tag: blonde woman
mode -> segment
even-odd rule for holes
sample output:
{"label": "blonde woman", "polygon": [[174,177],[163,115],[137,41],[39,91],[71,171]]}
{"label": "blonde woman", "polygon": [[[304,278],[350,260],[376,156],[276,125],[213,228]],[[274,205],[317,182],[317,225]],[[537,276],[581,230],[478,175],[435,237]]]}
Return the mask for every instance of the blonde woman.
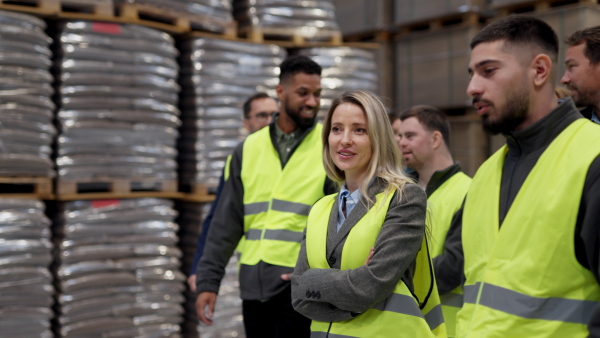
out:
{"label": "blonde woman", "polygon": [[323,161],[327,175],[341,186],[339,193],[323,197],[312,208],[308,219],[306,233],[295,269],[292,275],[292,302],[295,309],[312,320],[310,337],[433,337],[445,335],[445,330],[425,239],[426,194],[406,177],[401,168],[401,158],[384,106],[374,94],[363,91],[352,91],[343,94],[333,102],[325,120],[323,132]]}

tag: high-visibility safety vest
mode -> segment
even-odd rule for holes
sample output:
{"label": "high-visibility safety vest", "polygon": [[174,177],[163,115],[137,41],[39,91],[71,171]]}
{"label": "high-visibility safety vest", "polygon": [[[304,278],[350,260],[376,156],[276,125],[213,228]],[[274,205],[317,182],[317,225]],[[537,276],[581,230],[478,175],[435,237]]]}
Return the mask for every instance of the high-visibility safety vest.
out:
{"label": "high-visibility safety vest", "polygon": [[[392,295],[365,312],[349,320],[330,323],[311,321],[311,338],[327,337],[332,338],[345,337],[447,337],[442,313],[425,238],[420,251],[417,256],[416,269],[414,279],[414,296],[402,280],[395,288]],[[357,224],[356,223],[348,235],[342,251],[341,270],[357,268],[364,265],[370,252],[370,247],[374,247],[392,199],[392,193],[386,199],[384,193],[376,195],[376,202]],[[327,262],[326,245],[328,223],[333,207],[337,194],[325,196],[315,204],[308,218],[306,240],[306,248],[309,267],[322,269],[331,268]]]}
{"label": "high-visibility safety vest", "polygon": [[600,127],[587,120],[580,119],[568,126],[545,150],[525,180],[500,227],[499,221],[500,189],[504,162],[508,149],[505,145],[481,166],[474,178],[465,203],[462,238],[465,260],[465,303],[458,315],[457,337],[588,337],[588,331],[586,327],[591,317],[592,309],[600,303],[600,288],[592,273],[578,262],[575,253],[574,242],[576,223],[584,184],[590,164],[600,153]]}
{"label": "high-visibility safety vest", "polygon": [[244,245],[239,264],[255,265],[261,261],[274,265],[293,268],[296,263],[309,211],[314,202],[323,196],[326,176],[322,163],[322,143],[321,138],[322,124],[317,124],[305,137],[282,169],[279,155],[272,143],[269,128],[264,128],[247,137],[243,146],[241,178],[244,190]]}
{"label": "high-visibility safety vest", "polygon": [[[457,172],[434,191],[428,198],[428,204],[427,223],[432,235],[431,247],[432,259],[443,253],[445,240],[454,215],[461,207],[467,192],[471,183],[471,178],[462,172]],[[456,316],[463,303],[463,296],[462,287],[459,287],[444,295],[440,296],[447,332],[449,337],[455,337]]]}

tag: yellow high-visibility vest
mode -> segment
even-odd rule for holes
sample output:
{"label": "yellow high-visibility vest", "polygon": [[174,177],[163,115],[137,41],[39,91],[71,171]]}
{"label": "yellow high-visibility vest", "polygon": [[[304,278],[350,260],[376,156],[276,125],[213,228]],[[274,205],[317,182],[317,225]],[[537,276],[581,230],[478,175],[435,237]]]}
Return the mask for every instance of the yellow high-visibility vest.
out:
{"label": "yellow high-visibility vest", "polygon": [[[414,279],[414,296],[401,280],[395,288],[392,295],[372,308],[352,319],[340,322],[329,323],[312,321],[311,327],[311,337],[447,337],[443,317],[426,242],[425,237],[420,251],[417,256],[416,269]],[[375,196],[376,203],[351,230],[344,245],[340,264],[342,270],[358,268],[365,263],[371,249],[375,243],[385,219],[393,194],[386,196],[383,192]],[[325,196],[313,206],[307,223],[306,248],[310,268],[329,268],[326,251],[326,243],[328,223],[333,208],[334,202],[338,194]]]}
{"label": "yellow high-visibility vest", "polygon": [[244,192],[244,245],[239,264],[255,265],[261,261],[274,265],[294,268],[297,259],[308,214],[313,203],[323,196],[326,176],[322,163],[322,144],[321,137],[322,125],[318,124],[306,136],[294,152],[282,170],[279,154],[271,142],[269,128],[264,128],[248,137],[244,143],[241,176]]}
{"label": "yellow high-visibility vest", "polygon": [[[452,218],[461,207],[467,192],[471,183],[471,178],[462,172],[457,172],[440,186],[429,196],[428,201],[427,223],[432,235],[431,247],[432,259],[442,254],[444,249],[447,233],[451,225]],[[447,331],[449,337],[455,337],[456,316],[463,303],[463,296],[462,287],[459,287],[440,297]]]}
{"label": "yellow high-visibility vest", "polygon": [[594,307],[600,304],[600,288],[591,271],[585,268],[576,260],[574,244],[575,231],[580,202],[589,166],[600,153],[600,127],[581,118],[568,126],[545,150],[525,180],[500,227],[499,220],[500,190],[503,166],[508,149],[505,145],[481,166],[474,178],[465,203],[462,236],[465,260],[465,303],[458,315],[457,337],[588,337],[587,325]]}

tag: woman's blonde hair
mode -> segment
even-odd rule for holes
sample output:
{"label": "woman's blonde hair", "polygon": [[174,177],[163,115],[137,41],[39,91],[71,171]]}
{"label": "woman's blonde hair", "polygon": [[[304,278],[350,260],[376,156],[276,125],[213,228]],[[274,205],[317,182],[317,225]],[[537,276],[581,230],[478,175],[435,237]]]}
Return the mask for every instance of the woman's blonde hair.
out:
{"label": "woman's blonde hair", "polygon": [[329,143],[329,135],[331,131],[333,114],[337,107],[346,103],[352,104],[361,108],[365,115],[367,124],[366,128],[371,146],[372,156],[367,168],[367,175],[359,187],[361,195],[369,198],[367,192],[369,184],[373,178],[378,177],[387,182],[386,195],[391,192],[398,191],[397,197],[401,197],[403,185],[411,180],[402,172],[401,157],[385,107],[378,97],[372,92],[358,90],[356,91],[347,91],[334,100],[326,116],[322,135],[323,147],[323,162],[325,170],[329,178],[340,185],[345,181],[345,173],[336,166],[330,154]]}

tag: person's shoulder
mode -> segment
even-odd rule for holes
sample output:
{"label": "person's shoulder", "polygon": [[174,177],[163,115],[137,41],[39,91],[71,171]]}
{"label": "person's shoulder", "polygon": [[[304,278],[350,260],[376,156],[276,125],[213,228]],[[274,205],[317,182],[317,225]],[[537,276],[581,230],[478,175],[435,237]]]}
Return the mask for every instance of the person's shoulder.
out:
{"label": "person's shoulder", "polygon": [[422,203],[426,205],[427,201],[427,196],[425,190],[420,187],[420,186],[416,184],[411,182],[406,182],[402,188],[402,199],[403,203],[412,202]]}

